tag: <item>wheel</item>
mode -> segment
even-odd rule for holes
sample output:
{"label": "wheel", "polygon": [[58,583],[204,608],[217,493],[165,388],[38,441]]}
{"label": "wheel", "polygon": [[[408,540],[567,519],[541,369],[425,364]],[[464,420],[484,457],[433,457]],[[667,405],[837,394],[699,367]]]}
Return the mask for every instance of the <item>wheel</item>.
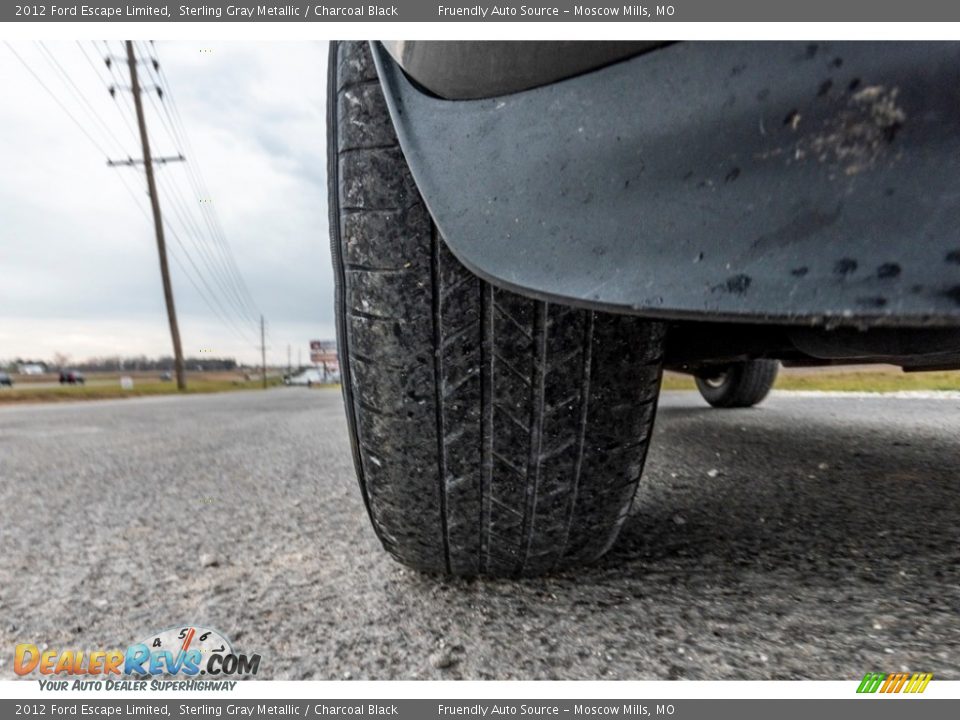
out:
{"label": "wheel", "polygon": [[397,142],[367,44],[343,42],[331,43],[328,129],[332,251],[337,285],[336,306],[343,391],[359,483],[373,527],[386,550],[405,565],[424,571],[461,575],[519,576],[537,574],[599,557],[611,546],[624,520],[638,484],[652,428],[660,378],[664,325],[631,317],[596,313],[533,300],[496,288],[467,271],[448,250],[426,210]]}
{"label": "wheel", "polygon": [[718,408],[742,408],[751,407],[759,403],[766,397],[773,386],[778,373],[779,363],[774,360],[765,360],[761,359],[742,362],[718,368],[707,369],[697,374],[695,380],[701,395],[712,406]]}

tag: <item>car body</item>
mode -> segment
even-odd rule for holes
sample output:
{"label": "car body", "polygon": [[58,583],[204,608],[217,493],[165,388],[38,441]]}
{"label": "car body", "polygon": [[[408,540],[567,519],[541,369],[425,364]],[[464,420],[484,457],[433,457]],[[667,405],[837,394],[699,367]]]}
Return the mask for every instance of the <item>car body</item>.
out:
{"label": "car body", "polygon": [[13,383],[12,379],[8,373],[4,372],[0,372],[0,386],[5,386],[12,387]]}
{"label": "car body", "polygon": [[309,386],[316,383],[323,383],[324,379],[322,371],[314,368],[308,368],[300,372],[284,378],[284,384],[296,386]]}
{"label": "car body", "polygon": [[59,383],[62,384],[81,385],[85,384],[85,378],[83,374],[76,370],[61,370],[59,376]]}
{"label": "car body", "polygon": [[960,234],[960,137],[955,89],[960,81],[960,44],[919,42],[483,43],[392,42],[374,46],[374,56],[399,140],[419,189],[449,247],[470,270],[493,283],[543,299],[674,322],[669,365],[679,370],[736,358],[766,356],[797,364],[885,361],[911,369],[960,367]]}

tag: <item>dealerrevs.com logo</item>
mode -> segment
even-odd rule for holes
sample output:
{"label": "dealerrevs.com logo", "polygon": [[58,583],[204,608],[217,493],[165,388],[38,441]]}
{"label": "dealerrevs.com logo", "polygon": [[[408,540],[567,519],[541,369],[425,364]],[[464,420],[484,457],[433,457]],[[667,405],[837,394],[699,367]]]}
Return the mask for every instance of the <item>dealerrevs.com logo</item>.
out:
{"label": "dealerrevs.com logo", "polygon": [[[231,642],[221,633],[213,629],[197,626],[171,628],[154,634],[122,650],[76,650],[40,649],[36,644],[24,643],[16,645],[13,670],[20,676],[36,674],[49,678],[43,684],[46,689],[68,689],[68,681],[55,682],[52,678],[68,676],[75,680],[73,689],[99,689],[96,682],[77,685],[80,680],[101,680],[118,689],[145,689],[145,681],[152,678],[167,677],[195,680],[202,676],[209,681],[257,675],[261,658],[259,654],[249,655],[235,652]],[[135,682],[119,684],[116,677],[135,678]],[[153,689],[164,685],[152,684]],[[175,689],[191,689],[182,686]]]}

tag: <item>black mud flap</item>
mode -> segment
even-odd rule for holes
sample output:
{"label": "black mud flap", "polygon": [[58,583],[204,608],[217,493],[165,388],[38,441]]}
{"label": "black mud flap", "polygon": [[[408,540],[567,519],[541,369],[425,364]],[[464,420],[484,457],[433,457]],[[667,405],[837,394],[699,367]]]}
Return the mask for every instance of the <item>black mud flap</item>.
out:
{"label": "black mud flap", "polygon": [[490,282],[540,298],[656,317],[861,326],[960,325],[960,43],[820,43],[708,42],[677,44],[555,84],[494,99],[471,101],[444,101],[419,91],[378,45],[374,53],[398,135],[421,192],[452,250],[466,266]]}

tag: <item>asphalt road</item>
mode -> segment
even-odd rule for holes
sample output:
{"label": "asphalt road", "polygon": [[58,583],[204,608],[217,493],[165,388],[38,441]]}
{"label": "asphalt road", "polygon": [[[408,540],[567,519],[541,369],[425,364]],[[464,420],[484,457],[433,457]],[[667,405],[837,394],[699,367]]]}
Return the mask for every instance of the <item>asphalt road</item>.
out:
{"label": "asphalt road", "polygon": [[693,393],[667,393],[662,404],[644,486],[619,542],[599,565],[543,579],[523,581],[447,581],[405,570],[381,551],[369,527],[353,475],[338,391],[286,388],[264,392],[0,408],[0,677],[11,677],[14,644],[25,641],[60,649],[124,647],[159,629],[183,623],[212,625],[231,637],[240,650],[262,654],[261,676],[270,678],[739,679],[859,679],[865,671],[933,671],[938,678],[960,679],[960,404],[958,400],[811,397],[776,394],[759,410],[709,411]]}

